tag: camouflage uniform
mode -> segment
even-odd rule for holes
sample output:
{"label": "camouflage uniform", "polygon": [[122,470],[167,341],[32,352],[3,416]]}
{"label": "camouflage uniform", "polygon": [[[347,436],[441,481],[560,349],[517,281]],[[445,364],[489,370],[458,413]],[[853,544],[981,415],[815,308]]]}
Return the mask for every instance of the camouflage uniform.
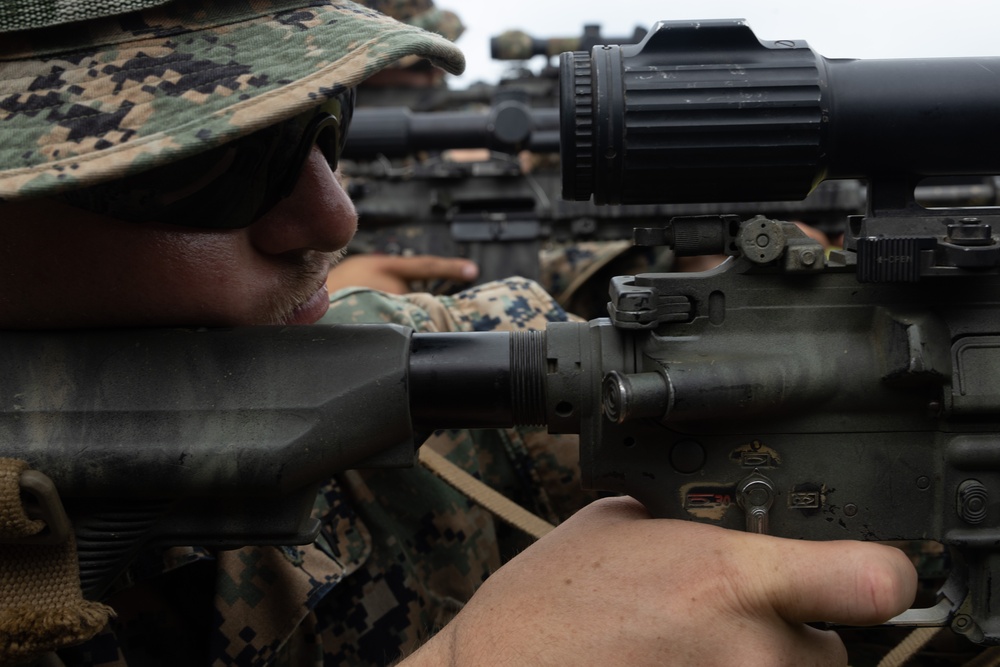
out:
{"label": "camouflage uniform", "polygon": [[630,240],[596,241],[550,242],[545,244],[539,253],[540,269],[539,282],[556,300],[563,308],[587,320],[607,316],[608,288],[612,277],[624,275],[633,275],[641,273],[670,271],[673,267],[673,253],[670,249],[634,246]]}
{"label": "camouflage uniform", "polygon": [[[454,616],[483,580],[505,560],[528,545],[530,539],[493,518],[426,469],[351,471],[327,482],[317,498],[314,514],[324,525],[316,543],[297,547],[249,547],[235,551],[213,552],[190,548],[149,554],[133,569],[134,585],[120,590],[110,601],[120,616],[105,633],[80,647],[60,652],[67,665],[383,665],[409,652]],[[576,436],[551,436],[536,427],[503,430],[438,432],[425,444],[554,524],[591,498],[579,486]],[[537,284],[513,278],[445,298],[421,294],[398,297],[363,289],[344,290],[331,296],[331,308],[322,323],[394,322],[423,331],[470,331],[537,329],[569,317]]]}
{"label": "camouflage uniform", "polygon": [[[453,42],[459,38],[465,29],[459,17],[453,12],[436,7],[433,0],[359,0],[359,4],[365,5],[399,21],[442,36]],[[426,62],[417,56],[408,56],[389,66],[398,68],[411,67]]]}
{"label": "camouflage uniform", "polygon": [[452,41],[456,40],[464,31],[464,26],[458,16],[453,12],[436,7],[433,0],[362,0],[360,3],[403,22],[443,36]]}

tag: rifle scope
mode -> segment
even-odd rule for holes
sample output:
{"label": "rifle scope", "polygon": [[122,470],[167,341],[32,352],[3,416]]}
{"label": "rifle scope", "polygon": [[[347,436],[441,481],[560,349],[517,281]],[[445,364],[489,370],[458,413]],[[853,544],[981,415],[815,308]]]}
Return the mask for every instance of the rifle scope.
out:
{"label": "rifle scope", "polygon": [[584,26],[583,34],[578,37],[550,38],[536,38],[522,31],[511,30],[491,38],[491,58],[497,60],[527,60],[537,55],[553,57],[565,51],[589,50],[597,45],[610,44],[638,44],[647,33],[645,29],[637,26],[631,36],[609,37],[603,36],[599,25],[589,24]]}
{"label": "rifle scope", "polygon": [[405,108],[362,108],[355,111],[343,153],[346,159],[369,159],[381,155],[388,157],[401,157],[425,150],[440,150],[460,148],[483,148],[514,154],[524,149],[540,152],[555,152],[558,148],[557,130],[559,126],[558,111],[548,109],[533,109],[520,102],[508,100],[498,104],[487,112],[437,112],[415,113]]}
{"label": "rifle scope", "polygon": [[961,58],[862,60],[823,58],[799,40],[760,41],[743,20],[660,21],[639,45],[594,47],[591,51],[561,54],[560,135],[564,199],[593,200],[598,204],[630,204],[784,200],[802,200],[821,180],[849,178],[890,178],[914,183],[925,176],[1000,174],[1000,58]]}

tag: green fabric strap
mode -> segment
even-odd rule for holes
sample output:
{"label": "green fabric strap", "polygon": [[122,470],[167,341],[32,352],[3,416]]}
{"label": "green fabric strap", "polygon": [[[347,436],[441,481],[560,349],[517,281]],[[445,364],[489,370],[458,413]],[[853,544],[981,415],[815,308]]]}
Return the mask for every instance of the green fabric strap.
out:
{"label": "green fabric strap", "polygon": [[0,5],[0,33],[39,28],[126,13],[165,4],[172,0],[1,0]]}

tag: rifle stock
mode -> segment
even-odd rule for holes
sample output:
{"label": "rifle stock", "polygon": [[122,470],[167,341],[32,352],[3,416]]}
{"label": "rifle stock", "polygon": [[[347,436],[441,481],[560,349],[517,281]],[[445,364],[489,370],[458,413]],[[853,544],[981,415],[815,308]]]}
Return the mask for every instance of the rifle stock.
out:
{"label": "rifle stock", "polygon": [[[318,484],[347,468],[413,465],[415,451],[407,393],[410,330],[400,326],[261,327],[220,330],[139,330],[50,333],[2,332],[0,350],[4,372],[0,418],[4,456],[25,460],[52,481],[76,534],[85,595],[98,599],[140,548],[157,545],[200,545],[232,548],[249,544],[301,544],[313,540],[320,526],[310,516]],[[38,504],[49,527],[58,525],[50,499],[42,497]]]}

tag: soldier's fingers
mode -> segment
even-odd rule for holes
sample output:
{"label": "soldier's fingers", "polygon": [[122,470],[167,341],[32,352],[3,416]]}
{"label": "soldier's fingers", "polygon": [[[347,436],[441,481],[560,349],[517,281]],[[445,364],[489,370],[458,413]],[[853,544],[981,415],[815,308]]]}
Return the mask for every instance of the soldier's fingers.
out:
{"label": "soldier's fingers", "polygon": [[827,235],[820,230],[800,222],[794,223],[808,236],[820,243],[826,248],[831,247],[831,242]]}
{"label": "soldier's fingers", "polygon": [[[915,569],[909,559],[900,550],[883,545],[850,541],[816,542],[783,540],[779,551],[763,562],[779,563],[769,573],[767,594],[775,611],[786,620],[794,622],[828,622],[849,625],[871,625],[881,623],[906,610],[913,603],[917,581]],[[767,542],[765,549],[776,549],[775,542]]]}
{"label": "soldier's fingers", "polygon": [[400,278],[407,280],[422,280],[445,279],[467,282],[475,279],[478,275],[478,267],[474,262],[463,259],[424,255],[408,257],[386,257],[382,258],[386,263],[385,268]]}
{"label": "soldier's fingers", "polygon": [[686,524],[670,520],[641,521],[648,515],[639,503],[629,498],[616,498],[595,502],[564,523],[566,528],[583,525],[591,532],[615,526],[644,534],[647,544],[664,537],[675,551],[704,549],[704,545],[717,545],[718,558],[703,560],[702,574],[715,566],[723,576],[714,580],[719,592],[735,612],[757,618],[778,616],[788,623],[828,622],[849,625],[870,625],[880,623],[906,610],[915,598],[917,580],[916,572],[908,557],[899,549],[879,544],[854,541],[807,541],[744,533],[702,524]]}

